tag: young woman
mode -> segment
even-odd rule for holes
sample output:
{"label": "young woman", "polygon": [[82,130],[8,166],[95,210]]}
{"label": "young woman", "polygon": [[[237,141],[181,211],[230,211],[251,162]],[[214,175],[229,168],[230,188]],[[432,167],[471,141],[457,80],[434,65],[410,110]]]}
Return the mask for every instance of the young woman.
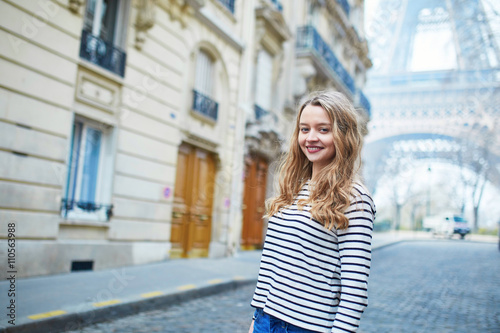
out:
{"label": "young woman", "polygon": [[267,201],[268,228],[262,255],[257,285],[251,304],[256,309],[249,333],[355,332],[359,325],[360,317],[367,305],[367,281],[369,274],[371,258],[371,243],[375,206],[369,194],[357,178],[362,141],[356,111],[346,97],[338,92],[329,91],[315,94],[300,107],[294,132],[290,142],[289,151],[280,168],[279,179],[279,194]]}

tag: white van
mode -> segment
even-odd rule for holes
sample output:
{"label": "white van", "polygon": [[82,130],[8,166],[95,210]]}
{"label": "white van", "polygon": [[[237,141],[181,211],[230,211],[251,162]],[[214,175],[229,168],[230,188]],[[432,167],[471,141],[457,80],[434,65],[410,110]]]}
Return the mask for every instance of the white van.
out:
{"label": "white van", "polygon": [[432,231],[434,235],[442,235],[451,238],[455,234],[459,234],[462,240],[466,234],[470,233],[470,228],[466,220],[462,217],[458,215],[452,214],[442,214],[440,215],[431,216],[423,218],[423,226],[424,230]]}

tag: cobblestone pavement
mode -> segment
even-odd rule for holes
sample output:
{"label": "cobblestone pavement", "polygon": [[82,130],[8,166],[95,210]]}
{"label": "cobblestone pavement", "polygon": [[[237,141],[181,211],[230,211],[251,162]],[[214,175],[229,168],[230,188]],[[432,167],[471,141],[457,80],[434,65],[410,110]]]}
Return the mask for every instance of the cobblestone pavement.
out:
{"label": "cobblestone pavement", "polygon": [[68,332],[66,333],[109,333],[113,332],[120,333],[138,333],[147,332],[176,333],[247,333],[251,322],[254,309],[249,305],[256,285],[252,283],[233,290],[211,296],[193,300],[163,309],[143,313],[86,327],[81,330]]}
{"label": "cobblestone pavement", "polygon": [[[407,242],[374,251],[371,277],[369,282],[370,304],[362,318],[359,333],[403,332],[407,333],[420,332],[431,333],[500,332],[500,252],[495,244],[485,244],[451,240],[453,241],[423,241]],[[191,301],[165,309],[161,309],[87,327],[79,331],[73,331],[67,333],[107,333],[111,332],[130,333],[149,332],[182,333],[186,332],[195,333],[203,332],[216,333],[247,333],[253,311],[249,304],[255,286],[251,284],[235,290]]]}
{"label": "cobblestone pavement", "polygon": [[401,332],[466,333],[500,332],[500,253],[496,244],[475,243],[458,240],[449,241],[419,242],[407,242],[388,247],[374,252],[372,268],[369,284],[369,305],[361,320],[360,333]]}

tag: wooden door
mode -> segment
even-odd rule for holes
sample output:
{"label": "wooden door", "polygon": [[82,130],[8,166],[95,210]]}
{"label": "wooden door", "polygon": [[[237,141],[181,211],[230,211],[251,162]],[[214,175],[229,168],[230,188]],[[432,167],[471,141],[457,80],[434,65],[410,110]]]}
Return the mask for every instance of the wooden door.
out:
{"label": "wooden door", "polygon": [[243,249],[252,249],[261,248],[263,243],[263,216],[265,212],[266,186],[267,173],[268,169],[268,162],[264,159],[259,157],[255,157],[247,160],[245,171],[245,184],[243,208],[243,217],[242,240],[241,245]]}
{"label": "wooden door", "polygon": [[182,144],[179,149],[172,219],[171,238],[172,249],[171,250],[171,258],[186,257],[199,257],[208,256],[208,252],[211,235],[212,209],[215,179],[215,160],[214,155],[206,151],[188,144]]}

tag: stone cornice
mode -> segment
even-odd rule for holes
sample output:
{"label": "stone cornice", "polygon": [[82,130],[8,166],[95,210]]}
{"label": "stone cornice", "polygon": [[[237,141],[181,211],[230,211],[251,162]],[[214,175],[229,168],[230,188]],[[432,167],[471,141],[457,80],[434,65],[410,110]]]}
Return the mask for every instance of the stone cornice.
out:
{"label": "stone cornice", "polygon": [[210,11],[204,9],[207,8],[203,8],[195,12],[194,16],[204,24],[210,27],[213,31],[217,32],[219,36],[227,42],[239,52],[242,52],[245,47],[243,42],[240,40],[238,38],[229,27],[220,24]]}
{"label": "stone cornice", "polygon": [[[146,32],[154,26],[156,13],[156,6],[158,6],[166,11],[169,15],[171,20],[178,20],[184,28],[187,24],[187,20],[194,12],[199,10],[205,4],[205,0],[133,0],[133,7],[136,7],[137,11],[136,19],[134,25],[136,30],[135,47],[140,50],[141,50],[145,40]],[[73,1],[77,2],[78,0]]]}
{"label": "stone cornice", "polygon": [[274,8],[272,8],[266,5],[256,9],[255,13],[257,21],[260,21],[264,29],[260,31],[261,36],[256,37],[259,41],[263,37],[262,34],[271,34],[279,45],[280,45],[291,37],[291,33],[288,27],[282,14]]}
{"label": "stone cornice", "polygon": [[155,23],[155,0],[136,0],[137,12],[135,24],[136,31],[135,46],[137,49],[141,50],[143,45],[145,41],[145,36],[147,31],[153,27]]}
{"label": "stone cornice", "polygon": [[176,20],[180,22],[183,27],[186,27],[187,22],[189,17],[191,17],[194,13],[199,11],[201,7],[205,6],[205,0],[146,0],[149,1],[158,1],[158,6],[165,10],[170,16],[171,20]]}

